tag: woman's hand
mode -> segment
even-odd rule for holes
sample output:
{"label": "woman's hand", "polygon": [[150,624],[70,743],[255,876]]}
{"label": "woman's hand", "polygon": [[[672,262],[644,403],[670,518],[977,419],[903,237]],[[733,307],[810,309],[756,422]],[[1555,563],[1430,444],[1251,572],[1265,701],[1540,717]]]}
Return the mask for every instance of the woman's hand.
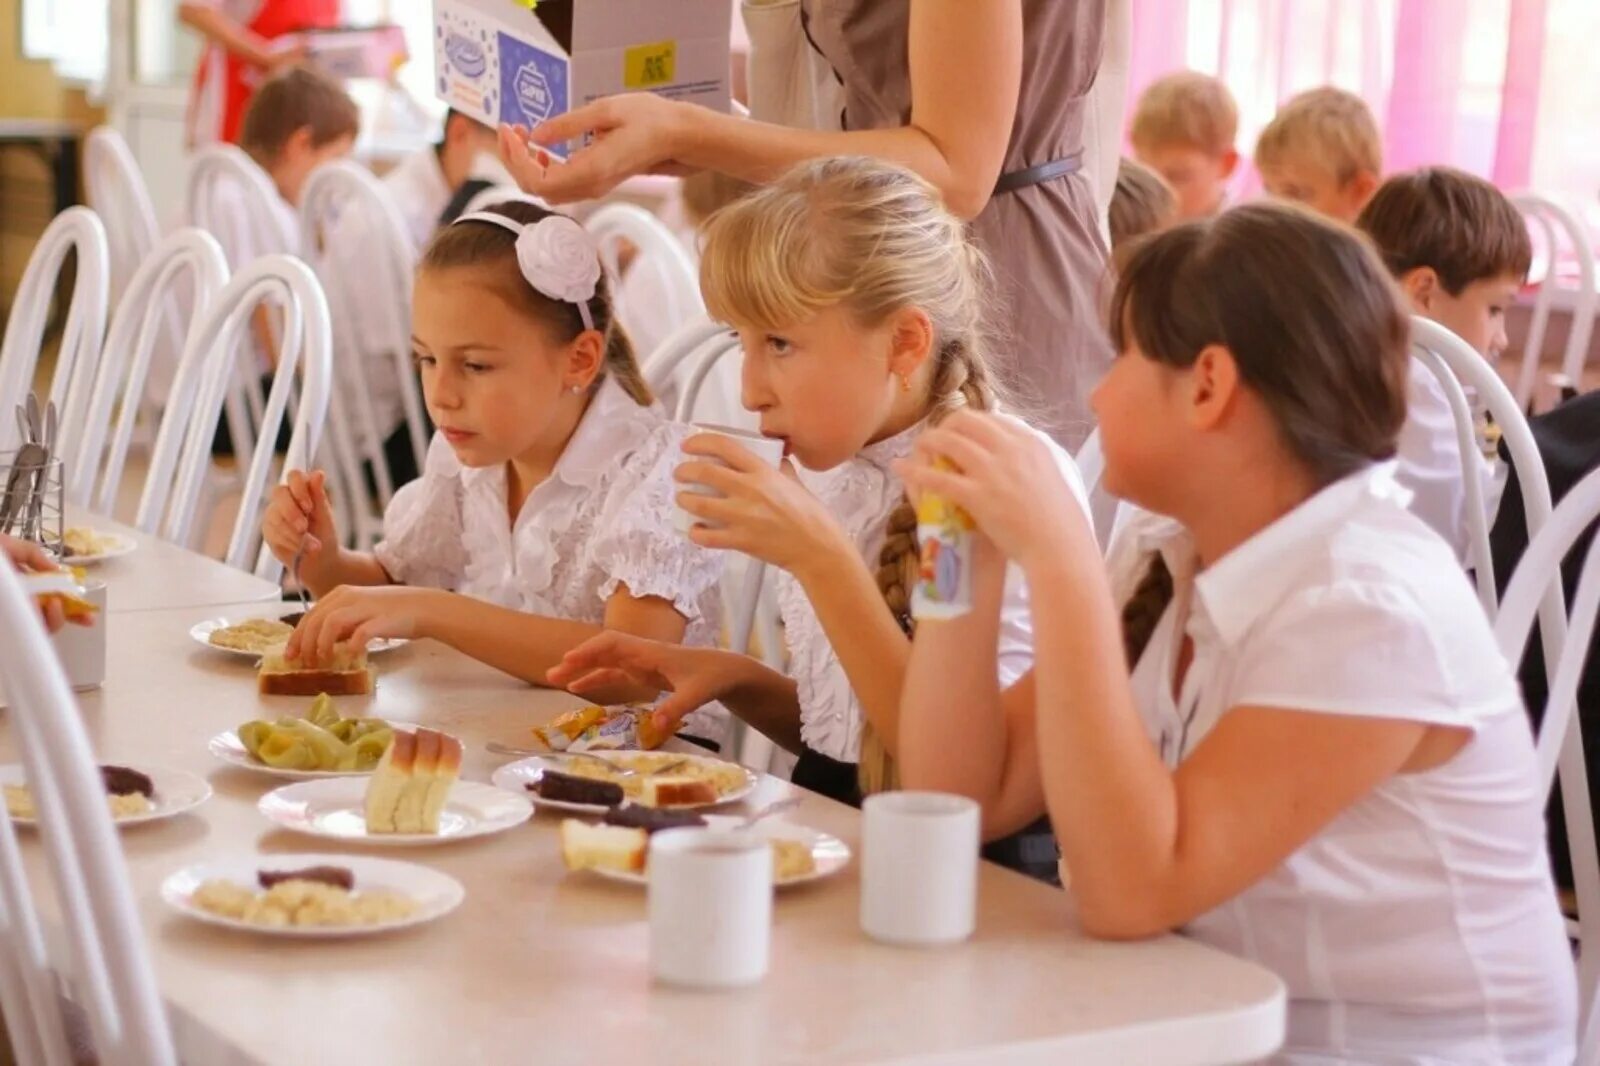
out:
{"label": "woman's hand", "polygon": [[340,542],[332,508],[326,492],[326,474],[319,469],[308,474],[296,470],[289,472],[286,481],[273,489],[262,522],[263,539],[276,558],[286,567],[291,566],[303,542],[305,551],[297,578],[307,587],[315,590],[335,584]]}
{"label": "woman's hand", "polygon": [[437,597],[450,594],[440,590],[394,585],[390,586],[340,586],[317,601],[291,634],[285,650],[286,657],[312,666],[331,659],[338,645],[345,644],[358,648],[364,647],[371,639],[392,638],[409,639],[418,634]]}
{"label": "woman's hand", "polygon": [[[979,529],[1007,556],[1026,568],[1086,550],[1099,566],[1099,553],[1087,517],[1067,486],[1049,446],[1025,425],[992,415],[961,410],[919,437],[912,456],[894,465],[913,497],[925,492],[938,493],[969,512]],[[948,460],[956,469],[938,469],[933,463],[938,457]]]}
{"label": "woman's hand", "polygon": [[684,717],[704,704],[720,699],[744,678],[747,657],[716,649],[696,648],[651,640],[607,630],[566,653],[562,662],[548,672],[548,682],[578,695],[611,689],[621,685],[638,686],[671,693],[653,711],[653,725],[670,734]]}
{"label": "woman's hand", "polygon": [[[500,157],[523,190],[553,204],[599,198],[630,177],[645,173],[684,172],[676,160],[677,146],[692,118],[693,105],[676,102],[647,91],[607,97],[554,117],[532,129],[502,125],[499,131]],[[590,143],[573,151],[565,164],[551,157],[543,148],[578,139],[592,134]]]}
{"label": "woman's hand", "polygon": [[734,441],[714,434],[697,434],[683,444],[684,454],[705,460],[690,459],[675,470],[675,479],[681,484],[701,484],[723,495],[717,497],[680,489],[675,499],[697,522],[688,535],[693,542],[703,547],[739,551],[800,576],[802,570],[829,567],[842,554],[856,561],[856,553],[840,526],[824,505],[801,484],[788,460],[778,470]]}

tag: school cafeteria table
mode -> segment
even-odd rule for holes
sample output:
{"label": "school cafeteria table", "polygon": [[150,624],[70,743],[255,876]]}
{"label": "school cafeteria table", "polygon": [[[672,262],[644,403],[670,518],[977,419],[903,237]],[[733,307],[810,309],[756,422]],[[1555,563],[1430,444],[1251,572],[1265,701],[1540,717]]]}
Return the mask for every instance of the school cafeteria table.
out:
{"label": "school cafeteria table", "polygon": [[132,540],[138,545],[132,553],[95,563],[86,568],[88,579],[107,583],[107,608],[110,613],[209,606],[280,599],[280,587],[249,573],[179,547],[160,538],[73,505],[65,507],[67,527],[85,526],[101,533],[113,533]]}
{"label": "school cafeteria table", "polygon": [[[558,855],[557,818],[543,812],[517,830],[449,846],[364,851],[424,863],[449,873],[467,888],[463,907],[439,921],[401,933],[347,941],[284,941],[212,928],[168,911],[158,887],[171,871],[213,856],[352,850],[272,828],[255,804],[279,780],[215,762],[205,749],[209,736],[247,720],[302,709],[306,701],[257,696],[250,662],[193,644],[188,627],[213,611],[182,609],[110,615],[108,677],[103,689],[80,696],[83,716],[100,759],[183,768],[208,776],[217,794],[192,813],[122,832],[131,879],[184,1062],[208,1064],[513,1063],[702,1066],[823,1062],[1200,1064],[1250,1061],[1271,1053],[1283,1038],[1285,989],[1269,971],[1176,936],[1137,943],[1098,943],[1077,932],[1066,895],[1001,868],[982,864],[977,935],[965,945],[931,951],[874,944],[858,930],[858,864],[830,879],[780,893],[775,905],[771,972],[760,986],[732,993],[696,993],[652,985],[648,970],[645,890],[565,872]],[[485,781],[497,762],[483,748],[490,738],[526,746],[530,728],[574,703],[573,697],[528,687],[436,643],[422,640],[373,658],[380,674],[373,697],[340,700],[340,708],[439,727],[463,738],[465,779]],[[858,812],[810,794],[785,816],[859,844]],[[794,789],[768,777],[746,804],[757,807]],[[43,877],[42,851],[25,837],[24,851],[34,877]],[[0,759],[16,758],[9,727],[0,722]],[[47,901],[45,921],[60,921]]]}

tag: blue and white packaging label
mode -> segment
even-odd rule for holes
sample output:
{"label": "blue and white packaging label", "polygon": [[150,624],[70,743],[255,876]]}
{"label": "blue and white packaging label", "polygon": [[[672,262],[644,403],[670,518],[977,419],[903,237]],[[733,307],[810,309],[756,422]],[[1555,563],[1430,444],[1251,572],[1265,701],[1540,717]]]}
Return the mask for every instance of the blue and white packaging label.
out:
{"label": "blue and white packaging label", "polygon": [[501,108],[500,121],[531,126],[570,109],[570,87],[569,64],[566,58],[538,49],[503,32],[498,34]]}

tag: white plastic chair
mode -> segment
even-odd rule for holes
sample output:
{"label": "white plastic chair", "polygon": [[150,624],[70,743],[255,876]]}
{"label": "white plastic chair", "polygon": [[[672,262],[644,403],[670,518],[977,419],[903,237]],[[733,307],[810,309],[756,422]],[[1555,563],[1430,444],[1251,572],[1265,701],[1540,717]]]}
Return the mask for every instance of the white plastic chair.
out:
{"label": "white plastic chair", "polygon": [[1600,519],[1600,470],[1592,471],[1568,492],[1539,533],[1530,535],[1530,542],[1507,588],[1495,628],[1502,652],[1511,663],[1520,662],[1536,615],[1539,621],[1549,693],[1540,728],[1537,752],[1541,784],[1547,795],[1553,778],[1558,775],[1578,906],[1577,928],[1568,927],[1579,943],[1579,988],[1582,1011],[1579,1063],[1600,1062],[1600,907],[1600,869],[1577,705],[1577,689],[1600,611],[1600,537],[1591,544],[1581,567],[1570,618],[1562,610],[1553,624],[1546,618],[1546,604],[1553,598],[1562,602],[1561,565],[1584,530]]}
{"label": "white plastic chair", "polygon": [[[372,402],[373,384],[380,375],[392,376],[412,442],[417,469],[422,470],[428,441],[422,401],[412,365],[410,292],[416,257],[402,218],[383,186],[364,168],[345,160],[320,166],[308,179],[300,205],[301,239],[329,299],[337,359],[330,443],[336,464],[335,474],[348,514],[344,525],[356,547],[368,548],[382,536],[382,513],[397,487],[383,447],[391,426],[380,424]],[[377,493],[376,510],[372,507],[361,462],[370,464]],[[360,274],[351,272],[351,244],[359,245]]]}
{"label": "white plastic chair", "polygon": [[7,1033],[20,1062],[67,1066],[72,1062],[54,972],[71,972],[73,998],[84,1006],[99,1062],[164,1066],[178,1061],[100,776],[72,693],[32,601],[11,567],[0,563],[0,673],[9,705],[8,716],[39,814],[41,838],[62,916],[68,959],[51,966],[11,819],[0,817],[0,1003],[4,1009]]}
{"label": "white plastic chair", "polygon": [[1479,472],[1481,461],[1472,411],[1463,387],[1472,388],[1500,428],[1504,442],[1516,468],[1526,514],[1530,539],[1537,535],[1552,511],[1550,488],[1539,450],[1520,406],[1492,366],[1468,344],[1444,326],[1420,316],[1412,316],[1412,354],[1433,374],[1446,396],[1454,420],[1465,495],[1465,517],[1468,527],[1468,565],[1474,572],[1480,601],[1491,619],[1498,613],[1497,586],[1489,540],[1492,517]]}
{"label": "white plastic chair", "polygon": [[717,337],[730,335],[727,327],[704,316],[697,316],[680,326],[650,353],[641,353],[641,370],[656,397],[669,410],[678,410],[684,384],[683,379],[689,372],[683,368],[697,365],[694,360],[704,355],[706,345]]}
{"label": "white plastic chair", "polygon": [[[1587,228],[1571,210],[1549,198],[1530,191],[1513,195],[1511,199],[1541,239],[1546,265],[1545,275],[1539,284],[1515,393],[1519,406],[1526,410],[1533,404],[1538,384],[1539,355],[1542,348],[1553,302],[1558,291],[1570,295],[1571,322],[1559,376],[1551,381],[1559,387],[1582,388],[1582,375],[1597,310],[1596,273],[1595,260]],[[1558,259],[1563,246],[1570,250],[1579,268],[1575,285],[1558,280]]]}
{"label": "white plastic chair", "polygon": [[[302,369],[303,385],[283,470],[307,468],[316,454],[329,407],[332,388],[331,331],[326,300],[312,270],[295,257],[264,256],[237,273],[190,329],[172,399],[158,434],[135,524],[177,543],[188,543],[197,505],[210,460],[210,448],[237,365],[235,347],[257,306],[268,301],[282,307],[284,326],[273,384],[265,403],[261,432],[242,485],[242,498],[224,561],[240,569],[250,568],[251,553],[259,538],[259,518],[278,431],[286,412],[297,369]],[[283,568],[263,544],[255,555],[254,573],[276,582]]]}
{"label": "white plastic chair", "polygon": [[[212,234],[221,244],[231,270],[237,272],[256,257],[272,254],[299,255],[299,231],[285,229],[278,193],[269,176],[247,154],[232,144],[216,144],[198,151],[190,163],[185,192],[186,222]],[[263,417],[263,403],[257,380],[261,370],[257,363],[252,335],[247,332],[238,337],[236,357],[249,372],[237,377],[227,399],[227,419],[235,455],[241,456],[254,450],[254,429]]]}
{"label": "white plastic chair", "polygon": [[656,217],[640,207],[626,203],[611,203],[598,208],[583,223],[599,245],[602,261],[613,284],[614,298],[624,288],[616,283],[622,278],[619,255],[623,240],[631,243],[637,250],[627,272],[649,271],[663,300],[661,307],[631,308],[619,300],[618,312],[623,322],[635,333],[641,332],[634,323],[646,315],[672,329],[704,313],[704,304],[699,291],[698,271],[694,260],[676,235]]}
{"label": "white plastic chair", "polygon": [[127,143],[115,129],[102,125],[90,131],[84,145],[84,179],[88,205],[97,213],[106,227],[110,254],[111,300],[116,305],[141,263],[153,252],[161,236],[155,210],[142,174]]}
{"label": "white plastic chair", "polygon": [[49,396],[60,412],[58,456],[69,470],[75,457],[105,331],[109,288],[109,255],[105,228],[92,210],[74,206],[59,214],[44,231],[25,268],[0,347],[0,451],[14,449],[21,443],[13,410],[31,390],[49,314],[51,299],[68,252],[76,252],[76,275]]}
{"label": "white plastic chair", "polygon": [[69,474],[67,497],[102,514],[112,514],[156,346],[181,341],[184,332],[169,336],[167,319],[173,310],[172,291],[175,283],[189,278],[197,316],[227,283],[229,273],[222,248],[212,236],[197,229],[184,227],[163,241],[135,272],[117,308],[104,347],[85,424],[77,462]]}

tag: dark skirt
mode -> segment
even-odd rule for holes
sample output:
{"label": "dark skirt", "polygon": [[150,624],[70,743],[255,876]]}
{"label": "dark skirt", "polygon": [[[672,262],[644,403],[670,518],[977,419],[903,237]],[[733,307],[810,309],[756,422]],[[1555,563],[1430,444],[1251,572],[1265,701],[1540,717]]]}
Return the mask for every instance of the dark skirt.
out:
{"label": "dark skirt", "polygon": [[[1058,865],[1059,851],[1048,819],[1045,815],[1021,831],[983,845],[981,852],[983,858],[1053,885],[1060,886]],[[862,800],[857,775],[857,765],[836,760],[807,747],[799,756],[791,777],[791,783],[859,809]]]}

